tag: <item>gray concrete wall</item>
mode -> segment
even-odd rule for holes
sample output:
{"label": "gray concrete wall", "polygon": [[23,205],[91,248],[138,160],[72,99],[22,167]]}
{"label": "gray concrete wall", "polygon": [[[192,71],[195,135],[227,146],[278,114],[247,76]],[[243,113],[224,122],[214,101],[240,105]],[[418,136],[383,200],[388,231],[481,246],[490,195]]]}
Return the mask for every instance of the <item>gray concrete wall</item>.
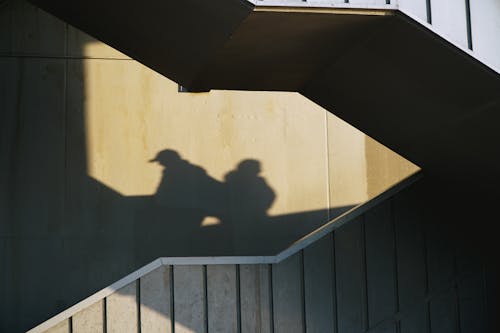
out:
{"label": "gray concrete wall", "polygon": [[[136,331],[140,321],[141,332],[341,332],[351,333],[372,332],[396,333],[423,332],[496,332],[496,276],[489,260],[471,238],[468,243],[441,218],[449,214],[432,203],[435,186],[422,180],[278,264],[266,265],[222,265],[164,266],[106,298],[106,318],[108,330],[116,324],[122,325],[119,331]],[[80,312],[47,332],[71,332],[86,332],[75,325]],[[96,322],[103,328],[102,316],[96,316]],[[157,289],[158,294],[148,292]],[[455,223],[463,222],[455,218]],[[101,301],[96,306],[101,309]]]}

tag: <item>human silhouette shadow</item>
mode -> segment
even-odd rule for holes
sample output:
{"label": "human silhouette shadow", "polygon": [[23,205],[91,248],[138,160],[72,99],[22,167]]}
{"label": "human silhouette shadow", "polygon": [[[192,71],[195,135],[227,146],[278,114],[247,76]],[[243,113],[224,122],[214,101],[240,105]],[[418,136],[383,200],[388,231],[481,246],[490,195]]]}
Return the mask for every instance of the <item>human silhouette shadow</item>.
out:
{"label": "human silhouette shadow", "polygon": [[174,150],[166,149],[159,152],[154,159],[148,162],[156,162],[163,166],[162,177],[155,194],[154,199],[158,205],[172,209],[179,209],[199,216],[200,223],[195,223],[198,227],[205,216],[215,216],[222,217],[224,214],[223,204],[224,190],[223,184],[215,179],[209,176],[205,170],[199,166],[195,165],[184,159]]}
{"label": "human silhouette shadow", "polygon": [[[146,255],[138,261],[144,261],[153,254],[162,256],[183,255],[207,255],[207,247],[212,255],[230,255],[234,253],[250,253],[256,241],[261,241],[269,218],[267,212],[276,198],[275,192],[260,175],[261,163],[254,159],[246,159],[241,161],[234,170],[228,171],[222,183],[208,175],[203,168],[184,159],[174,150],[164,149],[148,162],[159,163],[163,168],[162,177],[155,193],[149,200],[145,198],[145,207],[140,213],[140,218],[136,219],[136,244],[140,244],[140,248],[136,252]],[[158,242],[158,236],[163,237],[164,242]],[[206,220],[212,223],[205,224]]]}
{"label": "human silhouette shadow", "polygon": [[268,210],[272,205],[276,197],[275,193],[263,177],[260,176],[261,170],[261,165],[259,161],[252,159],[247,159],[240,162],[235,170],[228,172],[225,176],[225,187],[227,192],[230,217],[231,222],[233,225],[233,237],[236,251],[247,253],[255,241],[260,241],[269,221]]}
{"label": "human silhouette shadow", "polygon": [[236,170],[230,172],[225,175],[225,184],[227,188],[232,208],[239,214],[254,216],[254,217],[265,216],[275,200],[276,196],[273,190],[267,183],[264,178],[259,175],[261,171],[261,165],[259,161],[252,159],[246,159],[239,163]]}
{"label": "human silhouette shadow", "polygon": [[[155,193],[152,197],[144,197],[144,206],[136,220],[136,243],[141,247],[136,251],[140,261],[160,256],[183,256],[187,255],[198,256],[205,255],[203,243],[213,247],[215,253],[223,253],[232,248],[230,225],[222,223],[227,213],[226,197],[224,184],[208,175],[205,169],[182,158],[177,151],[166,149],[159,152],[149,162],[160,164],[163,168],[162,177]],[[208,217],[217,223],[207,226],[202,225]],[[159,236],[164,241],[158,242]]]}
{"label": "human silhouette shadow", "polygon": [[136,206],[138,201],[142,201],[142,208],[136,211],[134,241],[136,247],[134,251],[138,264],[143,264],[162,256],[206,256],[235,255],[257,255],[274,254],[323,224],[329,217],[337,215],[349,207],[344,207],[335,212],[324,209],[282,215],[270,216],[268,212],[277,197],[275,191],[261,175],[262,167],[260,161],[253,159],[245,159],[239,162],[234,169],[227,172],[222,182],[213,178],[201,167],[183,159],[177,151],[166,149],[159,152],[149,162],[160,164],[163,168],[161,179],[154,195],[131,198],[131,204]]}

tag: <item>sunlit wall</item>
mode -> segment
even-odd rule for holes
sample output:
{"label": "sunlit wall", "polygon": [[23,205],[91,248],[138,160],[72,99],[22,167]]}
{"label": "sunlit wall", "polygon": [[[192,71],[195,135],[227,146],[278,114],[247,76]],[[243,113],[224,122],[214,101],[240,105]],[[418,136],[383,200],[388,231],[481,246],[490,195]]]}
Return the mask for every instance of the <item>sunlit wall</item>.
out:
{"label": "sunlit wall", "polygon": [[85,44],[84,56],[88,57],[82,68],[85,85],[85,98],[84,105],[86,124],[88,167],[88,174],[124,195],[154,195],[161,180],[163,165],[149,162],[160,151],[166,149],[173,150],[190,163],[202,167],[210,177],[223,182],[226,174],[235,169],[240,161],[247,159],[259,160],[262,170],[261,175],[276,194],[276,198],[268,213],[278,215],[356,204],[364,201],[416,170],[416,167],[297,93],[224,91],[213,91],[205,93],[178,93],[178,85],[97,41],[90,41]]}

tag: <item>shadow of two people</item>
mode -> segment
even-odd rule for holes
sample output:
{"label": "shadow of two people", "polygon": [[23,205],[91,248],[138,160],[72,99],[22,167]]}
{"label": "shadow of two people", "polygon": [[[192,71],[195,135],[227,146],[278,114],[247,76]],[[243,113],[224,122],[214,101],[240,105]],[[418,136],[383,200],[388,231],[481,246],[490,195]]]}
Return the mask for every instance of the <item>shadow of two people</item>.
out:
{"label": "shadow of two people", "polygon": [[[176,248],[175,252],[192,255],[207,255],[207,248],[210,254],[233,254],[235,248],[246,249],[263,229],[269,218],[267,212],[276,198],[275,192],[261,175],[261,163],[254,159],[246,159],[241,161],[234,170],[229,171],[222,182],[210,176],[205,169],[184,159],[174,150],[166,149],[159,152],[150,162],[156,162],[163,166],[162,177],[155,194],[141,215],[140,224],[136,230],[140,235],[149,234],[149,240],[139,241],[143,246],[156,247],[160,255],[173,255],[165,252],[169,248]],[[161,234],[169,244],[153,240]],[[151,253],[157,252],[151,249]]]}
{"label": "shadow of two people", "polygon": [[150,162],[155,162],[163,166],[162,178],[154,195],[138,198],[126,198],[131,205],[136,205],[139,199],[141,209],[135,210],[134,251],[138,264],[144,264],[159,257],[176,256],[211,256],[274,255],[321,226],[326,222],[352,208],[352,205],[282,214],[270,216],[268,212],[277,197],[276,193],[261,175],[261,163],[254,159],[246,159],[239,162],[235,169],[226,173],[222,182],[208,175],[205,169],[184,159],[174,150],[166,149],[159,152]]}

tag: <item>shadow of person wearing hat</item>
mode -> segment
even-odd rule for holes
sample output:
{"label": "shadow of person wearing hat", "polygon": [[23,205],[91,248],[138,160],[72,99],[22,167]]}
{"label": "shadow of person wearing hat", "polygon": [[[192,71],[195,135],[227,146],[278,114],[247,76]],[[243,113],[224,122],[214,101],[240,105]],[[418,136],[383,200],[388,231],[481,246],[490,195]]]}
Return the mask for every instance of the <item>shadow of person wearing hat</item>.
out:
{"label": "shadow of person wearing hat", "polygon": [[[221,248],[230,248],[229,244],[224,244],[224,240],[230,237],[229,225],[223,225],[227,209],[225,189],[222,183],[208,175],[205,169],[182,158],[178,152],[170,149],[164,149],[148,162],[160,164],[163,168],[162,177],[155,193],[144,215],[149,226],[150,237],[159,237],[155,233],[164,236],[166,242],[170,242],[169,246],[161,245],[162,249],[174,248],[185,254],[198,255],[204,251],[204,244],[211,244],[209,248],[217,250],[217,246],[214,247],[214,243],[222,240]],[[212,217],[212,221],[219,221],[214,225],[204,228],[202,224],[207,217]],[[162,255],[175,255],[175,253],[162,253]],[[189,238],[189,242],[184,241]]]}

